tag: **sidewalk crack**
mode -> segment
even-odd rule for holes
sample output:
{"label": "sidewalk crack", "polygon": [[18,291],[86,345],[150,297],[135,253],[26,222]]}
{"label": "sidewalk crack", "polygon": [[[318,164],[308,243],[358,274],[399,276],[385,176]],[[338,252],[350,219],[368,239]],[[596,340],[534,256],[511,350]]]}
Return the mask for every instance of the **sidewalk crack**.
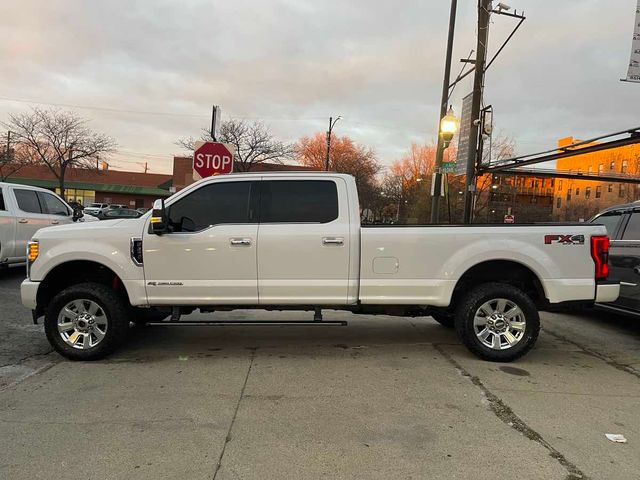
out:
{"label": "sidewalk crack", "polygon": [[560,465],[566,469],[568,474],[565,480],[587,480],[587,476],[574,464],[569,460],[523,420],[507,405],[498,396],[491,392],[477,376],[473,376],[446,351],[438,344],[433,344],[434,348],[464,377],[469,379],[473,384],[479,388],[487,400],[490,408],[496,417],[509,426],[531,440],[537,443],[546,449],[551,457],[555,459]]}
{"label": "sidewalk crack", "polygon": [[601,360],[616,369],[634,376],[640,379],[640,372],[629,365],[622,364],[610,357],[597,351],[583,345],[562,335],[552,331],[544,327],[543,331],[559,340],[563,341],[581,349],[585,353]]}
{"label": "sidewalk crack", "polygon": [[255,356],[256,348],[253,348],[251,354],[250,361],[241,391],[234,412],[233,416],[228,429],[224,444],[219,457],[215,470],[213,477],[213,480],[215,480],[221,467],[222,462],[226,449],[227,445],[231,439],[231,433],[236,419],[240,404],[244,396],[245,391],[250,373],[254,362]]}

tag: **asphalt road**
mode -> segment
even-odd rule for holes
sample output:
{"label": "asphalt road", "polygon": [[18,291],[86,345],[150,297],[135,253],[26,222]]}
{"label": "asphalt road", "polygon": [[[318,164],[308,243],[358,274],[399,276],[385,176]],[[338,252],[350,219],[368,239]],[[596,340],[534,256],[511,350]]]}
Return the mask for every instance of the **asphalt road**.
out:
{"label": "asphalt road", "polygon": [[[537,347],[521,361],[503,365],[477,360],[460,345],[454,333],[425,318],[413,319],[326,313],[326,319],[348,319],[349,327],[152,327],[133,329],[130,341],[121,351],[104,361],[89,363],[68,362],[50,351],[40,326],[32,326],[29,312],[18,303],[22,269],[0,272],[0,478],[15,479],[162,479],[304,479],[327,478],[370,479],[513,479],[640,479],[640,322],[603,313],[543,314],[543,330]],[[311,314],[242,311],[214,314],[222,319],[309,319]],[[629,443],[617,444],[605,439],[605,433],[623,433]]]}

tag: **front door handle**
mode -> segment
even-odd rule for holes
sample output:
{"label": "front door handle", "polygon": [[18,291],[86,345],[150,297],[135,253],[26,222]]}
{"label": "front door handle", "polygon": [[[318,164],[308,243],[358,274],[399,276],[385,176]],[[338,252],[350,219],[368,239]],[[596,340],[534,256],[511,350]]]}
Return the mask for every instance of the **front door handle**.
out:
{"label": "front door handle", "polygon": [[23,218],[18,221],[18,222],[22,224],[28,223],[28,219],[24,218]]}
{"label": "front door handle", "polygon": [[229,243],[233,246],[250,246],[251,244],[251,239],[249,238],[231,238]]}
{"label": "front door handle", "polygon": [[322,239],[323,245],[343,245],[344,243],[344,239],[340,237],[325,237]]}
{"label": "front door handle", "polygon": [[59,224],[59,221],[57,220],[52,220],[52,221],[51,223],[55,225]]}

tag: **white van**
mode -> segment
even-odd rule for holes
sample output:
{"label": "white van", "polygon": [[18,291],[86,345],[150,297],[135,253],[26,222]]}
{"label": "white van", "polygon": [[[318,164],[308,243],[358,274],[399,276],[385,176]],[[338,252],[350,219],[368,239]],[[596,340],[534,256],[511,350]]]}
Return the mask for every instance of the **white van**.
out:
{"label": "white van", "polygon": [[[53,225],[67,224],[85,220],[81,212],[76,212],[56,194],[46,189],[31,186],[0,182],[0,267],[15,263],[26,262],[26,244],[39,229]],[[94,217],[86,217],[92,221]]]}

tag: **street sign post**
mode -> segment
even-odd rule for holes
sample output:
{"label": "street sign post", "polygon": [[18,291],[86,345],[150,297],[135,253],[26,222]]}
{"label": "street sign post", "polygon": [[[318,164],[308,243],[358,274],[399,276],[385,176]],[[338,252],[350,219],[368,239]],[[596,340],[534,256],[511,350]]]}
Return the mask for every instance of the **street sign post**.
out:
{"label": "street sign post", "polygon": [[229,144],[210,142],[196,142],[193,161],[193,179],[197,180],[211,176],[231,173],[233,170],[233,146]]}

